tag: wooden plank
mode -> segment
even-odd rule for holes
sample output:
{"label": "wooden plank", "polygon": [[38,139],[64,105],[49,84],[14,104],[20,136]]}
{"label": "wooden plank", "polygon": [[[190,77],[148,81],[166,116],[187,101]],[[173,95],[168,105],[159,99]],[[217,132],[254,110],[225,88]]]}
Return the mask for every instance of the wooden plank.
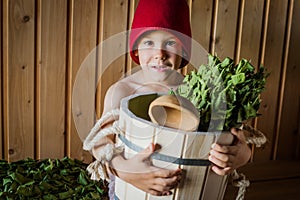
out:
{"label": "wooden plank", "polygon": [[[176,130],[173,129],[169,130],[164,130],[160,128],[156,128],[155,130],[154,139],[154,144],[158,144],[161,148],[161,149],[157,151],[162,154],[168,155],[176,158],[180,158],[182,154],[182,150],[184,147],[184,134],[180,133],[176,133]],[[176,164],[175,164],[158,160],[153,160],[153,165],[157,166],[161,168],[170,169],[177,169],[180,167]]]}
{"label": "wooden plank", "polygon": [[[181,166],[185,173],[184,178],[181,182],[181,186],[178,188],[178,192],[176,195],[177,199],[200,199],[202,194],[202,190],[204,187],[207,171],[207,167],[191,166]],[[190,134],[186,135],[184,147],[183,154],[182,158],[189,158],[208,159],[210,147],[214,140],[214,135],[198,135]]]}
{"label": "wooden plank", "polygon": [[[250,180],[250,185],[246,192],[246,199],[250,198],[254,199],[260,195],[264,195],[267,197],[260,197],[256,199],[272,199],[272,198],[274,193],[278,193],[292,194],[295,188],[299,188],[299,185],[293,184],[293,180],[300,180],[300,161],[271,161],[269,162],[258,162],[250,163],[242,167],[238,171],[246,175],[246,179]],[[229,182],[225,195],[225,199],[235,199],[238,189]],[[275,183],[270,189],[269,186],[270,183]],[[265,193],[261,194],[262,190],[259,189],[265,189]],[[275,198],[274,199],[283,199],[275,196]],[[285,199],[297,199],[295,198],[282,198]],[[286,189],[285,184],[288,187],[292,187]],[[279,194],[277,195],[283,195]]]}
{"label": "wooden plank", "polygon": [[268,143],[263,149],[257,149],[254,155],[254,160],[257,161],[269,160],[272,156],[272,143],[275,143],[275,153],[276,151],[276,146],[275,141],[274,134],[276,131],[277,118],[279,89],[279,85],[282,73],[282,60],[283,56],[284,40],[286,21],[287,6],[288,2],[286,1],[275,0],[270,2],[270,8],[268,18],[267,32],[266,39],[266,45],[264,54],[263,63],[271,74],[268,79],[266,85],[266,90],[262,93],[261,97],[263,100],[259,113],[261,113],[263,117],[257,119],[257,128],[263,132],[268,139]]}
{"label": "wooden plank", "polygon": [[198,69],[201,64],[207,63],[207,55],[210,50],[211,33],[212,23],[211,25],[212,20],[213,8],[213,1],[197,0],[199,1],[189,1],[190,13],[190,17],[193,43],[192,48],[192,55],[190,64],[183,70],[183,74],[187,74],[192,70]]}
{"label": "wooden plank", "polygon": [[212,26],[214,26],[212,36],[211,52],[217,55],[222,59],[228,56],[234,58],[236,39],[237,25],[239,2],[238,0],[221,0],[223,1],[216,0],[215,3],[215,9],[216,11],[214,17],[214,21]]}
{"label": "wooden plank", "polygon": [[[296,66],[299,64],[300,60],[299,55],[300,45],[299,36],[300,32],[300,28],[298,24],[296,26],[296,22],[300,20],[300,14],[296,11],[300,9],[300,1],[291,1],[290,5],[292,10],[290,10],[291,17],[290,36],[290,41],[286,41],[286,44],[291,44],[286,48],[287,53],[285,58],[286,60],[286,67],[285,78],[283,81],[281,93],[282,97],[282,107],[280,120],[279,127],[278,146],[278,150],[276,156],[277,159],[295,159],[300,158],[300,154],[299,145],[300,145],[299,134],[300,114],[299,116],[300,108],[300,99],[299,80],[300,68]],[[294,2],[294,5],[291,3]]]}
{"label": "wooden plank", "polygon": [[[92,160],[91,154],[85,151],[83,151],[81,138],[88,133],[90,128],[93,127],[95,119],[95,99],[94,97],[96,88],[95,87],[96,79],[95,81],[96,74],[95,70],[96,60],[91,54],[95,53],[94,49],[97,43],[97,34],[98,0],[74,0],[70,2],[69,35],[69,50],[68,73],[68,84],[67,109],[67,128],[68,148],[67,150],[70,157],[89,162]],[[85,96],[81,96],[85,106],[86,114],[84,117],[85,122],[86,132],[81,134],[76,129],[73,118],[72,111],[72,92],[74,83],[76,80],[77,74],[81,67],[85,67],[88,65],[80,65],[84,62],[88,62],[90,64],[91,72],[89,72],[95,76],[89,77],[91,85],[88,89],[92,92],[89,97]]]}
{"label": "wooden plank", "polygon": [[[171,129],[169,130],[158,127],[155,131],[154,138],[154,143],[159,145],[161,148],[158,152],[158,153],[170,156],[177,158],[181,158],[183,153],[185,136],[183,133],[177,132],[176,133],[176,129]],[[153,164],[154,165],[161,168],[177,170],[180,166],[179,165],[168,162],[157,160],[152,160]],[[180,189],[171,190],[173,195],[169,195],[162,198],[162,199],[167,200],[178,199],[177,194],[178,193]],[[149,195],[149,200],[152,199],[150,200],[160,199],[159,197],[155,197],[151,195]]]}
{"label": "wooden plank", "polygon": [[[257,67],[261,65],[260,61],[261,43],[263,34],[262,33],[262,29],[264,9],[264,1],[256,0],[244,0],[240,2],[239,17],[239,27],[236,47],[235,54],[235,62],[237,63],[244,58],[250,61],[253,66]],[[245,122],[248,124],[255,127],[255,123],[257,119],[252,119]],[[252,146],[252,151],[255,151],[254,146]],[[251,160],[253,159],[251,155]]]}
{"label": "wooden plank", "polygon": [[[139,0],[133,0],[129,1],[129,10],[127,22],[127,28],[130,32],[135,11],[137,6],[139,2]],[[126,74],[128,75],[132,74],[137,70],[139,69],[138,65],[132,60],[129,51],[129,47],[127,48],[126,63]],[[127,39],[127,43],[129,44],[129,42]]]}
{"label": "wooden plank", "polygon": [[3,41],[5,41],[3,52],[4,66],[3,66],[4,102],[4,139],[6,143],[4,147],[5,155],[5,159],[12,161],[34,156],[34,26],[35,10],[34,8],[34,0],[21,0],[11,1],[7,0],[3,2],[4,13],[3,20],[3,27],[4,33]]}
{"label": "wooden plank", "polygon": [[2,57],[1,55],[3,67],[2,68],[2,85],[3,83],[2,90],[3,100],[2,104],[3,112],[2,110],[3,122],[3,135],[2,133],[3,139],[3,144],[2,148],[3,154],[3,159],[9,160],[8,159],[8,125],[7,127],[8,121],[8,99],[4,96],[8,97],[8,78],[4,78],[9,76],[8,75],[8,52],[5,52],[5,50],[8,51],[8,31],[3,31],[5,26],[7,28],[4,30],[8,30],[8,23],[4,19],[8,20],[8,2],[6,1],[2,1],[2,8],[3,12],[2,19],[2,26],[1,26],[3,30],[2,34],[2,49],[1,47],[2,53]]}
{"label": "wooden plank", "polygon": [[38,158],[61,158],[65,156],[65,115],[66,67],[66,42],[67,10],[67,1],[55,0],[50,1],[38,1],[39,23],[38,30],[39,44],[37,47],[38,54],[37,59],[38,68],[37,73],[37,104],[38,108],[37,117],[39,140],[40,145],[38,152]]}
{"label": "wooden plank", "polygon": [[[249,200],[268,199],[275,199],[282,200],[280,199],[292,200],[299,199],[300,192],[299,187],[300,182],[300,178],[296,178],[294,179],[278,180],[272,181],[252,182],[249,187],[246,191],[245,195],[245,199]],[[231,200],[236,198],[237,193],[238,189],[232,186],[231,186],[227,188],[226,194],[224,200]]]}
{"label": "wooden plank", "polygon": [[250,181],[259,181],[268,180],[283,179],[287,179],[295,177],[300,177],[300,161],[282,160],[274,160],[274,161],[250,163],[242,167],[239,171],[243,173],[248,177]]}
{"label": "wooden plank", "polygon": [[[119,121],[120,121],[119,127],[123,130],[126,137],[129,141],[138,146],[142,148],[148,147],[153,140],[153,136],[155,132],[155,128],[145,123],[139,119],[130,115],[128,111],[128,106],[127,108],[125,103],[121,108]],[[132,185],[127,183],[120,179],[117,179],[116,192],[118,198],[123,199],[142,199],[146,200],[148,195],[148,194]],[[125,145],[125,157],[130,158],[134,156],[137,152],[129,147]],[[134,106],[140,107],[144,107],[144,105],[140,104]],[[136,103],[144,103],[140,101]],[[144,109],[138,109],[141,110],[146,110]]]}
{"label": "wooden plank", "polygon": [[116,176],[115,183],[115,196],[119,199],[125,199],[126,195],[127,187],[128,184],[124,181],[121,179],[117,177]]}
{"label": "wooden plank", "polygon": [[[119,0],[113,0],[109,1],[101,1],[100,10],[99,39],[99,41],[103,44],[104,41],[113,41],[113,37],[117,35],[118,41],[114,41],[113,45],[106,45],[103,50],[100,45],[99,52],[99,62],[97,78],[99,84],[97,92],[96,107],[97,117],[99,118],[102,112],[103,106],[104,97],[107,90],[111,85],[120,79],[124,75],[125,71],[125,55],[116,55],[119,51],[126,52],[126,36],[125,32],[127,29],[128,3],[127,1]],[[112,56],[119,56],[113,60],[108,60]],[[122,33],[124,35],[118,35]]]}
{"label": "wooden plank", "polygon": [[191,1],[190,6],[191,17],[192,37],[195,41],[199,42],[200,45],[208,52],[209,52],[211,32],[211,28],[213,5],[213,1],[199,0],[195,1]]}
{"label": "wooden plank", "polygon": [[239,56],[235,56],[237,60],[244,58],[250,60],[253,65],[255,66],[259,66],[260,64],[259,57],[261,37],[263,18],[263,12],[264,2],[259,0],[246,0],[244,5],[243,12],[243,18],[241,30],[242,31],[241,38]]}
{"label": "wooden plank", "polygon": [[[224,195],[227,185],[228,181],[228,177],[227,175],[223,176],[218,175],[214,172],[212,171],[210,167],[207,170],[206,180],[205,184],[203,188],[202,197],[201,199],[205,200],[206,199],[214,199],[223,200]],[[230,145],[232,144],[234,139],[232,134],[227,132],[225,132],[218,136],[216,137],[215,141],[211,141],[207,144],[211,144],[216,141],[218,144],[225,145]],[[210,149],[210,145],[207,149],[209,151]]]}
{"label": "wooden plank", "polygon": [[[2,108],[3,106],[2,102],[3,96],[2,83],[3,81],[2,70],[0,70],[0,106],[1,104],[0,109],[0,142],[1,146],[0,151],[0,159],[4,159],[4,154],[3,149],[5,145],[4,146],[3,133],[3,119],[2,121],[3,116],[3,112]],[[2,54],[2,47],[3,49],[2,42],[2,23],[3,19],[2,4],[4,2],[1,2],[0,5],[0,23],[1,21],[0,30],[0,69],[3,69]]]}

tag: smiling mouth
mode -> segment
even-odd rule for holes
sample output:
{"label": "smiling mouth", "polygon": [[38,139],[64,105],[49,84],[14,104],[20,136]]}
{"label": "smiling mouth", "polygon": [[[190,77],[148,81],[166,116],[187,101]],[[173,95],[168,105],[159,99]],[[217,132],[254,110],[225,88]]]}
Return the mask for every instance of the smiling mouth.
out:
{"label": "smiling mouth", "polygon": [[151,68],[157,70],[165,70],[169,68],[169,66],[163,65],[154,65],[156,66],[152,66]]}

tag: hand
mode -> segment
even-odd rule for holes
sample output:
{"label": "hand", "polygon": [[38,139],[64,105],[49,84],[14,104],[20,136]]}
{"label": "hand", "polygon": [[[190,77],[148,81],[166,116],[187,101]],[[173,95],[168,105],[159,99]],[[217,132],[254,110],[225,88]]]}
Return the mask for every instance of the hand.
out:
{"label": "hand", "polygon": [[251,150],[248,146],[246,142],[243,130],[232,128],[231,133],[236,136],[237,142],[230,146],[222,145],[214,143],[210,152],[209,160],[213,163],[212,169],[216,174],[221,175],[225,175],[231,173],[233,170],[238,168],[244,165],[249,161],[251,154]]}
{"label": "hand", "polygon": [[140,152],[130,159],[124,159],[121,155],[116,157],[112,159],[111,164],[116,173],[118,177],[140,189],[146,192],[156,196],[169,195],[171,194],[171,189],[175,188],[178,184],[181,178],[181,169],[173,170],[163,169],[155,167],[150,164],[149,156],[155,151],[155,147],[152,143],[149,147]]}

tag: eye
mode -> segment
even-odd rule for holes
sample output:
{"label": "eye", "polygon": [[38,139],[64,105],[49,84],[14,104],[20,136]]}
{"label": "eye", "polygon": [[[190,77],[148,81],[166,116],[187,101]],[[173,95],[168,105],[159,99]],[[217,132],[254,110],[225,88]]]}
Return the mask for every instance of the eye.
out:
{"label": "eye", "polygon": [[154,44],[154,42],[150,40],[146,40],[148,41],[144,41],[143,44],[147,46],[153,46]]}
{"label": "eye", "polygon": [[173,40],[170,40],[165,43],[167,47],[168,46],[177,46],[177,42]]}

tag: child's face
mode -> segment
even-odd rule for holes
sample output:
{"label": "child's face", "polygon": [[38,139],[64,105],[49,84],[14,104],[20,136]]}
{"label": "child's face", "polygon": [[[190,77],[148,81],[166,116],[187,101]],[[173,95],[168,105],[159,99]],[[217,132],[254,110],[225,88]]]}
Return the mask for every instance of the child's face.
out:
{"label": "child's face", "polygon": [[178,69],[181,63],[182,59],[182,47],[180,44],[178,39],[172,34],[165,31],[161,31],[153,31],[149,32],[142,36],[138,44],[138,51],[137,51],[141,67],[145,70],[149,70],[149,72],[164,73],[169,73],[169,71]]}

